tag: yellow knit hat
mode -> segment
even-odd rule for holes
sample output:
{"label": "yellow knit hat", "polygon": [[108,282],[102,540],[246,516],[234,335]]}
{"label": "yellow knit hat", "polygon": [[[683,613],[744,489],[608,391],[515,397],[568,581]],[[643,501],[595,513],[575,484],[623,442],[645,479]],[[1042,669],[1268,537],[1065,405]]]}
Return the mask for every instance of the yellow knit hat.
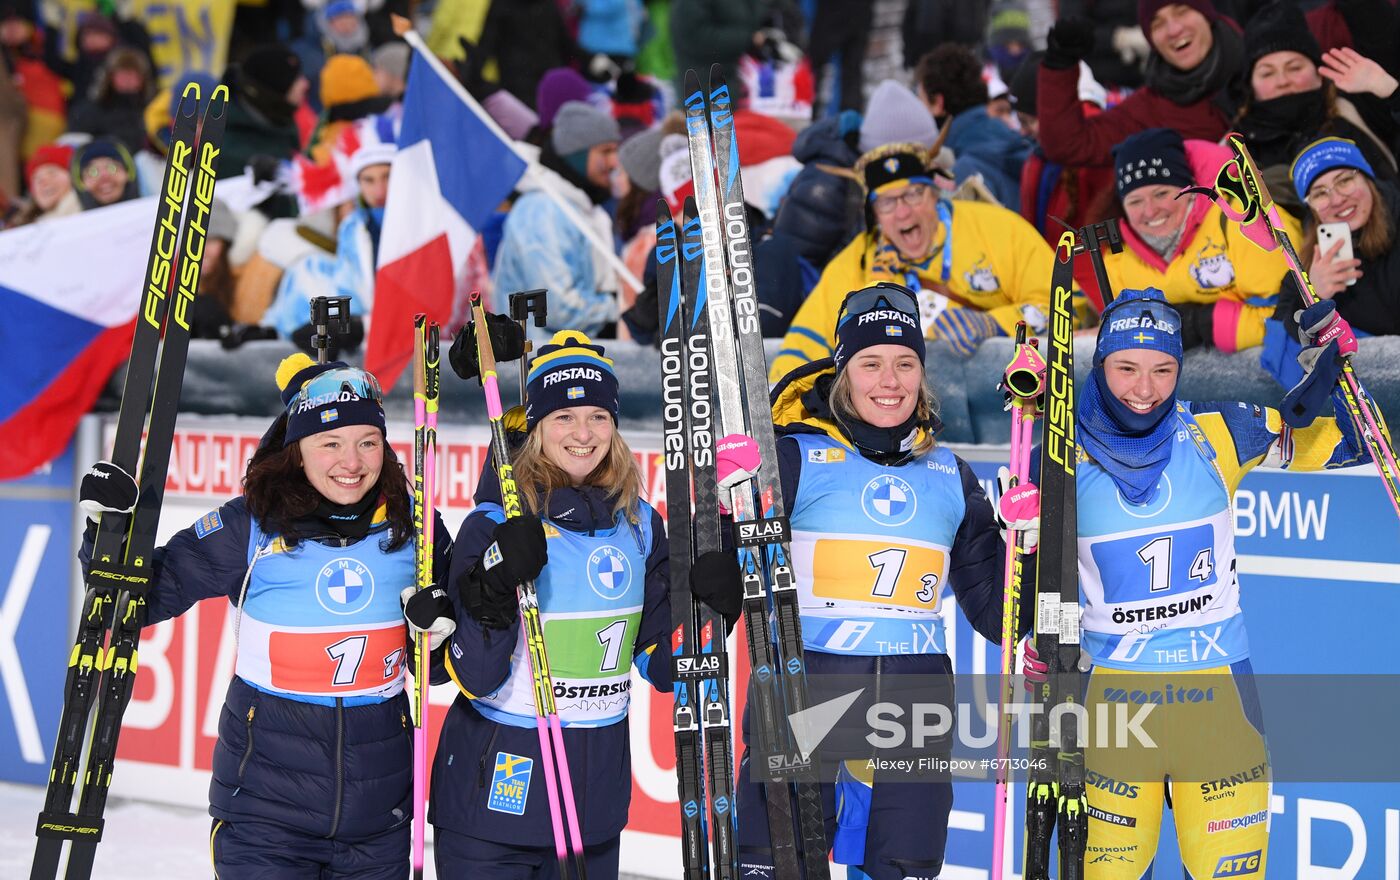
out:
{"label": "yellow knit hat", "polygon": [[343,54],[337,54],[328,58],[320,73],[320,95],[323,106],[328,107],[353,103],[380,96],[380,90],[369,62],[358,56]]}

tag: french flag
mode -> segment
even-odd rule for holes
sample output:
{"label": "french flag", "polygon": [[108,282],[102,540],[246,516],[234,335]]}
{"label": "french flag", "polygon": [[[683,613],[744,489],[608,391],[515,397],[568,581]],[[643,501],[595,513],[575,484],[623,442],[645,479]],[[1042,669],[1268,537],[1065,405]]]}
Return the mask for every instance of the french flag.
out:
{"label": "french flag", "polygon": [[0,376],[0,449],[0,481],[23,477],[63,452],[76,427],[115,371],[128,358],[140,297],[157,199],[145,198],[0,233]]}
{"label": "french flag", "polygon": [[481,228],[527,170],[526,162],[508,146],[508,139],[412,33],[409,41],[415,50],[409,74],[397,151],[394,159],[379,248],[375,292],[364,363],[387,390],[411,359],[413,315],[420,312],[446,325],[452,317],[455,292],[468,273],[470,253]]}

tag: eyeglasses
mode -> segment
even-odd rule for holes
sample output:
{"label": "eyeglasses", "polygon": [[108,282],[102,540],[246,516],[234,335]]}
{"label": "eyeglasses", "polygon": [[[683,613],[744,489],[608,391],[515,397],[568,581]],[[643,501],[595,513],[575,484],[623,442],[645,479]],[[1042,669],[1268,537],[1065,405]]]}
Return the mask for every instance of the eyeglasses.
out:
{"label": "eyeglasses", "polygon": [[925,200],[931,188],[926,184],[912,184],[903,192],[896,195],[884,195],[874,198],[873,205],[875,213],[881,215],[887,215],[893,213],[900,202],[911,209],[920,206]]}
{"label": "eyeglasses", "polygon": [[88,182],[103,176],[125,173],[125,168],[119,163],[114,160],[104,158],[92,160],[82,171],[81,177]]}
{"label": "eyeglasses", "polygon": [[1334,196],[1340,197],[1350,195],[1355,192],[1360,182],[1361,176],[1359,171],[1349,170],[1336,175],[1330,187],[1315,187],[1310,190],[1305,199],[1308,205],[1316,209],[1329,203]]}
{"label": "eyeglasses", "polygon": [[288,404],[288,411],[294,413],[311,409],[333,402],[346,402],[358,399],[366,399],[382,404],[383,394],[380,384],[372,374],[356,368],[339,368],[326,371],[307,381]]}

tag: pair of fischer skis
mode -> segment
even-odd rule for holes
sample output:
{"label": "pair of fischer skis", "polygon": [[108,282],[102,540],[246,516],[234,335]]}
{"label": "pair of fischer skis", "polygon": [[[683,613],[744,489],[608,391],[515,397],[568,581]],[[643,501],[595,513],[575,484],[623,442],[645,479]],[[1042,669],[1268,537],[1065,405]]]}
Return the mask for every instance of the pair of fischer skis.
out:
{"label": "pair of fischer skis", "polygon": [[[1052,274],[1048,338],[1044,357],[1019,326],[1014,349],[1002,383],[1012,412],[1010,488],[1028,479],[1034,420],[1044,413],[1040,465],[1041,533],[1050,539],[1039,544],[1034,577],[1034,637],[1036,650],[1049,669],[1047,677],[1032,693],[1042,708],[1031,717],[1025,820],[1024,880],[1050,880],[1052,836],[1058,840],[1059,880],[1078,880],[1083,877],[1088,825],[1084,759],[1075,712],[1062,710],[1082,700],[1082,674],[1080,670],[1080,614],[1077,545],[1075,394],[1073,360],[1073,260],[1076,252],[1089,251],[1097,271],[1103,267],[1098,245],[1104,223],[1078,231],[1065,231],[1057,243]],[[996,790],[994,800],[992,878],[999,880],[1006,875],[1006,820],[1010,728],[1008,708],[1014,700],[1013,680],[1014,644],[1023,580],[1021,535],[1013,530],[1007,536]],[[1111,297],[1104,272],[1099,276],[1106,301]]]}
{"label": "pair of fischer skis", "polygon": [[[674,715],[686,880],[737,877],[731,719],[721,619],[689,596],[688,565],[696,555],[720,547],[719,500],[714,478],[715,442],[720,435],[745,434],[754,438],[767,468],[729,489],[724,500],[733,517],[733,536],[743,583],[743,615],[751,674],[749,706],[756,746],[749,772],[761,775],[776,876],[782,880],[825,880],[830,872],[815,754],[798,748],[787,717],[808,708],[798,600],[791,565],[789,528],[776,467],[777,457],[734,120],[732,96],[717,64],[704,90],[694,69],[686,72],[683,89],[694,197],[684,204],[680,235],[665,203],[659,206],[657,220],[668,504],[673,627]],[[706,847],[706,831],[712,836],[712,853]]]}
{"label": "pair of fischer skis", "polygon": [[[70,880],[90,878],[111,784],[122,717],[132,695],[146,598],[152,582],[152,559],[190,338],[189,311],[197,292],[228,105],[228,88],[216,86],[200,114],[200,86],[187,84],[173,115],[172,139],[161,184],[159,208],[146,269],[146,283],[138,311],[110,462],[137,478],[138,498],[131,513],[103,513],[97,528],[75,644],[70,659],[48,786],[36,829],[37,842],[30,880],[51,880],[58,875],[65,840],[71,843],[65,876]],[[87,756],[77,808],[72,805],[85,744]]]}

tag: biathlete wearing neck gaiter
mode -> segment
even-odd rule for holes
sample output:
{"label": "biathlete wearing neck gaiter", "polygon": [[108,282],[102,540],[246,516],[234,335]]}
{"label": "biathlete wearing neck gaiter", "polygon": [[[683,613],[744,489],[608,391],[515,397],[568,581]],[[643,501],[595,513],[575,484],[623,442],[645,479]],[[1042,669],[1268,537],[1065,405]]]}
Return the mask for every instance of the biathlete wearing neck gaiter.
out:
{"label": "biathlete wearing neck gaiter", "polygon": [[1161,290],[1150,288],[1143,290],[1124,290],[1103,313],[1091,376],[1078,409],[1080,443],[1112,478],[1122,495],[1136,505],[1149,500],[1171,455],[1170,440],[1177,426],[1170,415],[1175,409],[1176,391],[1149,413],[1136,413],[1108,391],[1103,362],[1113,353],[1134,348],[1165,352],[1182,362],[1181,316],[1163,300]]}

